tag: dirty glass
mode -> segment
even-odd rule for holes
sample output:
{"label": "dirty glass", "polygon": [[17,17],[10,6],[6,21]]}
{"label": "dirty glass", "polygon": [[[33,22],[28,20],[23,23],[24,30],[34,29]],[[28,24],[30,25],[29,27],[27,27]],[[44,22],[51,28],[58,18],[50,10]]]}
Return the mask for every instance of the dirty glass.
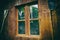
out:
{"label": "dirty glass", "polygon": [[30,23],[30,34],[33,35],[39,35],[39,24],[38,20],[31,20]]}
{"label": "dirty glass", "polygon": [[18,19],[21,20],[25,19],[24,16],[25,16],[24,13],[24,7],[18,7]]}
{"label": "dirty glass", "polygon": [[18,33],[21,34],[25,34],[25,21],[22,21],[18,22]]}
{"label": "dirty glass", "polygon": [[38,18],[38,5],[36,4],[34,5],[30,5],[30,16],[31,20],[33,18]]}

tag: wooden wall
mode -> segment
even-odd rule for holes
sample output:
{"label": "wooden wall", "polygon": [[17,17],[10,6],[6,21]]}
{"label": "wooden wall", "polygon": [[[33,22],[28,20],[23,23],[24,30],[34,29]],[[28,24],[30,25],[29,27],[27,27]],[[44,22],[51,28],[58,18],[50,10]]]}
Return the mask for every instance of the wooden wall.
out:
{"label": "wooden wall", "polygon": [[40,13],[41,17],[41,32],[42,40],[53,40],[51,38],[53,34],[52,32],[52,28],[51,17],[50,11],[48,7],[48,3],[47,0],[40,0],[39,2],[38,0],[40,7],[38,8],[42,10],[38,11],[42,13]]}
{"label": "wooden wall", "polygon": [[[48,3],[47,0],[38,0],[39,9],[39,13],[41,18],[41,24],[40,22],[41,26],[40,28],[41,32],[41,35],[39,39],[38,38],[34,38],[22,37],[16,37],[16,19],[17,21],[16,17],[15,6],[13,6],[9,9],[8,22],[8,28],[7,26],[8,32],[9,37],[10,35],[11,40],[52,40],[53,35],[52,28],[51,18],[50,11],[48,7]],[[25,0],[23,1],[27,2]]]}

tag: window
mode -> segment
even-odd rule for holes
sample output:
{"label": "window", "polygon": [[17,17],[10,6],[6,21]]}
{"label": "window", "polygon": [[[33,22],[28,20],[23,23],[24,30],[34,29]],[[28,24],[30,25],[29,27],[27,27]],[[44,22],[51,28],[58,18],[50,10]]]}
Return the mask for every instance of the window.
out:
{"label": "window", "polygon": [[32,36],[36,37],[34,36],[40,36],[40,19],[39,15],[40,17],[38,10],[38,4],[30,4],[32,5],[29,4],[25,5],[17,6],[17,11],[18,9],[17,14],[17,35],[20,36],[25,36],[23,35],[30,37],[34,37]]}
{"label": "window", "polygon": [[39,35],[39,25],[38,14],[38,5],[36,3],[35,5],[31,5],[29,6],[30,8],[30,21],[29,19],[30,23],[30,34],[33,35]]}

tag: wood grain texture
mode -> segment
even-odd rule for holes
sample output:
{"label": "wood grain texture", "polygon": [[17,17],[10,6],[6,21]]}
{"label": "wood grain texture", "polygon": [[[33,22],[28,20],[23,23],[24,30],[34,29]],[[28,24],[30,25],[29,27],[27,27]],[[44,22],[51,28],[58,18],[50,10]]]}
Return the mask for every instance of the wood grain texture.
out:
{"label": "wood grain texture", "polygon": [[[40,17],[39,15],[40,21],[40,38],[38,39],[39,38],[34,38],[22,37],[16,37],[16,33],[17,35],[16,30],[17,32],[16,28],[17,24],[16,26],[17,22],[16,23],[17,19],[16,14],[17,16],[15,9],[15,7],[12,7],[9,12],[8,21],[8,32],[11,38],[11,40],[51,40],[52,38],[52,26],[51,19],[50,10],[48,9],[48,5],[47,0],[38,0],[38,5],[39,13]],[[25,2],[25,1],[24,0],[24,2]],[[28,17],[27,16],[27,18],[28,18]]]}

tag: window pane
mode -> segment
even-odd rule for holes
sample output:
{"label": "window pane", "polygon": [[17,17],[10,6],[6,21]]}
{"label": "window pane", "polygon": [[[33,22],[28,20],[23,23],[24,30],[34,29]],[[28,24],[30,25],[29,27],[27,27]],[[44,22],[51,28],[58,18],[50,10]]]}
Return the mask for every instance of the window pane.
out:
{"label": "window pane", "polygon": [[35,5],[30,5],[30,18],[38,18],[38,5],[37,4]]}
{"label": "window pane", "polygon": [[21,34],[25,34],[25,22],[23,21],[19,22],[18,23],[18,33]]}
{"label": "window pane", "polygon": [[39,35],[39,24],[38,20],[31,20],[30,23],[30,34],[35,35]]}
{"label": "window pane", "polygon": [[18,7],[18,19],[20,20],[24,19],[24,7]]}

